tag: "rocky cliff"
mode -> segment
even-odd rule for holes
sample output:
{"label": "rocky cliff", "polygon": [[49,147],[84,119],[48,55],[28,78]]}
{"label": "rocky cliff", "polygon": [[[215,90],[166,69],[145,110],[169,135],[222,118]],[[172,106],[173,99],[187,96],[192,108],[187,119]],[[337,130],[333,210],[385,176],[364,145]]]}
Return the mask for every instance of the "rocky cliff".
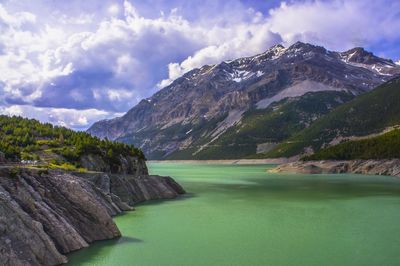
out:
{"label": "rocky cliff", "polygon": [[[334,52],[318,46],[299,42],[289,47],[275,46],[261,54],[250,57],[227,61],[214,65],[206,65],[188,72],[149,98],[142,101],[121,117],[96,123],[88,130],[92,135],[133,144],[143,149],[147,157],[151,159],[179,158],[183,159],[198,158],[214,145],[221,145],[216,141],[228,134],[235,135],[235,132],[243,132],[240,127],[228,132],[233,126],[242,124],[247,112],[256,110],[260,113],[265,110],[263,117],[271,116],[275,108],[268,109],[271,105],[284,99],[300,97],[308,93],[325,92],[346,92],[351,95],[357,95],[368,91],[396,75],[400,74],[400,67],[389,60],[377,57],[361,48],[355,48],[345,52]],[[263,134],[266,136],[259,137],[256,129],[247,130],[246,134],[251,136],[256,142],[251,148],[254,155],[257,145],[282,141],[273,134]],[[247,143],[238,143],[229,136],[228,144],[244,147]],[[306,120],[316,119],[320,114],[318,109],[314,114],[307,115]],[[341,94],[330,97],[332,99],[338,98],[338,102],[342,102],[347,98]],[[321,103],[329,108],[335,102],[325,100]],[[295,115],[296,111],[287,110],[288,117]],[[296,130],[303,129],[296,124]]]}
{"label": "rocky cliff", "polygon": [[130,210],[132,205],[145,200],[169,198],[173,198],[185,192],[171,177],[151,176],[147,175],[147,169],[144,163],[129,171],[131,175],[119,174],[95,173],[78,175],[57,170],[41,170],[4,167],[0,169],[0,260],[3,265],[55,265],[67,262],[66,253],[86,247],[93,241],[120,237],[120,232],[111,217],[126,210]]}
{"label": "rocky cliff", "polygon": [[80,164],[88,170],[93,171],[111,173],[127,174],[131,175],[136,176],[148,175],[148,170],[144,160],[136,156],[125,156],[119,155],[117,159],[119,161],[114,165],[117,165],[117,168],[113,168],[111,163],[99,155],[95,154],[89,154],[87,155],[83,155],[80,159]]}
{"label": "rocky cliff", "polygon": [[279,166],[269,171],[276,173],[283,172],[290,172],[308,174],[315,174],[330,173],[334,174],[339,173],[347,173],[364,174],[377,175],[400,176],[400,159],[394,159],[390,160],[364,160],[342,161],[311,161],[303,162],[299,161],[291,163],[279,165]]}
{"label": "rocky cliff", "polygon": [[78,173],[76,174],[92,182],[106,194],[115,195],[124,202],[132,206],[134,204],[149,200],[164,199],[171,199],[185,193],[182,187],[170,177],[151,175],[141,175],[137,176],[133,175],[111,174],[101,173]]}

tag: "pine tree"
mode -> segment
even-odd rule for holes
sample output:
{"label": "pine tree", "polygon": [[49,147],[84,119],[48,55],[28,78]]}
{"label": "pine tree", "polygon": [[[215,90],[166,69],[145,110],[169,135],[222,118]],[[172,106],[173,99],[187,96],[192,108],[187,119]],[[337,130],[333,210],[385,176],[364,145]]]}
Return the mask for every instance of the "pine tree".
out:
{"label": "pine tree", "polygon": [[64,145],[64,136],[62,132],[60,132],[59,137],[59,143],[62,145]]}

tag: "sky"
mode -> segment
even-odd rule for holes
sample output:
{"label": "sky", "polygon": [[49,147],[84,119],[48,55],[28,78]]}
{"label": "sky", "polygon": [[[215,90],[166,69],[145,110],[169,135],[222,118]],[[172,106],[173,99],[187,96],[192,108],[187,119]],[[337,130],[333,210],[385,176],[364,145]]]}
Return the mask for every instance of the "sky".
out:
{"label": "sky", "polygon": [[190,70],[206,64],[214,64],[226,60],[258,54],[279,43],[288,46],[297,41],[301,41],[323,46],[330,50],[341,51],[360,46],[380,56],[400,61],[400,0],[379,0],[373,1],[357,0],[305,1],[247,0],[89,0],[0,0],[0,114],[19,115],[79,130],[85,130],[96,121],[121,116],[141,100],[149,97],[181,75]]}

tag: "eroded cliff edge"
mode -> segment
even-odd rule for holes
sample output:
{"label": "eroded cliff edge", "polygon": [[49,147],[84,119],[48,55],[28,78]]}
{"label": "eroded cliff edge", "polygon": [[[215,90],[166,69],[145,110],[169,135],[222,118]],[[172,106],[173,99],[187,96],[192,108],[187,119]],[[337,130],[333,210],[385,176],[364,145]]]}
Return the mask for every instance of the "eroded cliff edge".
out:
{"label": "eroded cliff edge", "polygon": [[92,170],[106,170],[108,164],[96,161],[99,158],[87,158],[90,162],[85,165],[93,172],[79,173],[74,173],[57,170],[51,170],[5,167],[0,168],[0,260],[3,265],[56,265],[66,263],[67,259],[64,255],[72,251],[86,247],[93,241],[119,237],[121,234],[111,217],[124,211],[131,210],[134,204],[145,200],[174,198],[185,192],[181,186],[169,177],[149,175],[144,161],[133,158],[120,158],[126,162],[118,172],[96,172]]}
{"label": "eroded cliff edge", "polygon": [[340,173],[347,173],[364,174],[375,175],[400,176],[400,159],[392,159],[390,160],[361,160],[339,161],[328,160],[320,161],[304,161],[306,162],[299,161],[280,165],[269,171],[274,173],[285,172],[311,174],[333,173],[331,174]]}

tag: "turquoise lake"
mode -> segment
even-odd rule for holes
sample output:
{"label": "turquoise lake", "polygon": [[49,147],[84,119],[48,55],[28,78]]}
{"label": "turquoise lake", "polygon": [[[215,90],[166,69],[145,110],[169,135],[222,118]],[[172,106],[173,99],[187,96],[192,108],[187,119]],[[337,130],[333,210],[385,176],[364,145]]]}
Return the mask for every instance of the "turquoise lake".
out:
{"label": "turquoise lake", "polygon": [[400,179],[390,177],[355,175],[320,175],[276,174],[266,173],[267,169],[273,167],[268,165],[227,165],[168,163],[148,163],[151,174],[169,175],[175,178],[186,190],[188,194],[176,200],[148,203],[137,206],[136,210],[114,218],[123,235],[120,239],[97,242],[87,248],[69,255],[69,265],[120,265],[158,266],[203,265],[207,266],[308,265],[400,265]]}

